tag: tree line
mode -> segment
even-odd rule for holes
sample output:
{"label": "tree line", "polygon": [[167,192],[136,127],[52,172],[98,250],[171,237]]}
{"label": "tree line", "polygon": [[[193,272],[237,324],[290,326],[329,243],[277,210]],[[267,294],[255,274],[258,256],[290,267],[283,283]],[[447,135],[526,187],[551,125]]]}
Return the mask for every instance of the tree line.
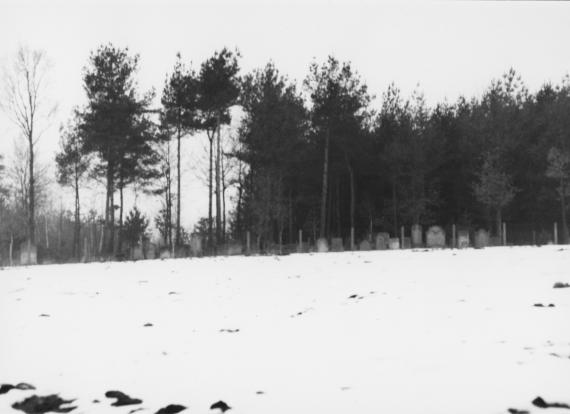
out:
{"label": "tree line", "polygon": [[[154,91],[141,91],[136,79],[140,56],[107,43],[92,52],[83,71],[83,87],[87,104],[76,108],[67,123],[60,128],[61,146],[55,158],[58,183],[74,189],[75,205],[68,221],[73,228],[70,257],[80,257],[87,232],[106,257],[117,256],[144,236],[151,221],[159,231],[163,244],[173,250],[188,243],[190,231],[181,225],[183,183],[181,173],[184,140],[203,133],[207,138],[208,215],[198,222],[192,232],[203,237],[208,252],[214,253],[231,240],[243,240],[248,230],[261,250],[279,243],[294,243],[299,230],[312,239],[348,236],[355,231],[357,239],[371,238],[378,230],[398,235],[400,226],[440,224],[468,229],[489,228],[500,238],[503,220],[546,234],[556,220],[560,222],[562,242],[568,242],[566,201],[570,171],[570,79],[567,75],[559,84],[546,83],[532,94],[512,68],[491,83],[482,95],[428,106],[420,90],[405,97],[394,83],[381,95],[381,108],[373,108],[374,97],[352,64],[330,57],[323,62],[312,62],[301,85],[291,80],[272,63],[249,73],[241,73],[239,51],[222,48],[195,68],[178,54],[172,72],[166,75],[157,106]],[[53,113],[41,98],[43,53],[21,49],[10,76],[4,77],[3,109],[15,123],[24,139],[19,173],[0,181],[0,243],[5,246],[8,238],[35,242],[40,174],[34,158],[39,118]],[[150,196],[160,197],[163,205],[158,215],[149,221],[137,208],[124,214],[124,190],[134,186]],[[105,207],[102,217],[80,212],[82,183],[94,182],[105,187]],[[235,107],[242,108],[236,131],[228,129]],[[0,178],[9,175],[0,158]],[[96,221],[100,224],[98,237],[90,230]]]}

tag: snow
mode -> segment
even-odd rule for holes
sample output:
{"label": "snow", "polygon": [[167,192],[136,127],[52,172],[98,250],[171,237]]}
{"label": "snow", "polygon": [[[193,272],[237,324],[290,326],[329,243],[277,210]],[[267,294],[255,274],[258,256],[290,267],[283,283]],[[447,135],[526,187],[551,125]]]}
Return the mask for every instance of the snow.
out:
{"label": "snow", "polygon": [[[0,396],[0,413],[16,412],[10,405],[31,395],[59,394],[65,399],[76,399],[74,413],[127,413],[142,406],[141,413],[153,413],[171,403],[189,407],[184,413],[210,413],[210,405],[221,399],[230,405],[232,414],[351,413],[461,414],[506,413],[509,407],[541,412],[530,403],[538,395],[549,401],[570,403],[570,289],[553,289],[554,282],[570,282],[570,249],[556,246],[453,250],[383,251],[307,254],[273,257],[236,257],[39,266],[0,270],[0,383],[33,383],[35,391],[13,390]],[[119,390],[144,401],[141,405],[114,407],[104,395],[107,390]],[[548,413],[567,412],[562,409],[548,409]]]}

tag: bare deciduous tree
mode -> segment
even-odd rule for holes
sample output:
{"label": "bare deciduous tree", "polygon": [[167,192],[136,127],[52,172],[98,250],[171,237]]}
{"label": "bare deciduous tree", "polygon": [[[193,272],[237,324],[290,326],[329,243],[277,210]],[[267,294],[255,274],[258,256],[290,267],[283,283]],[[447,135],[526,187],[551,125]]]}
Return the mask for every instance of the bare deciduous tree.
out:
{"label": "bare deciduous tree", "polygon": [[47,122],[55,112],[57,106],[49,101],[47,92],[48,82],[47,77],[51,68],[46,54],[40,50],[34,50],[21,46],[7,66],[3,70],[3,92],[0,96],[0,107],[17,127],[22,137],[27,143],[28,173],[27,177],[28,181],[28,214],[27,218],[28,228],[28,239],[33,244],[35,240],[35,219],[36,191],[35,179],[37,175],[34,171],[35,146],[47,126]]}

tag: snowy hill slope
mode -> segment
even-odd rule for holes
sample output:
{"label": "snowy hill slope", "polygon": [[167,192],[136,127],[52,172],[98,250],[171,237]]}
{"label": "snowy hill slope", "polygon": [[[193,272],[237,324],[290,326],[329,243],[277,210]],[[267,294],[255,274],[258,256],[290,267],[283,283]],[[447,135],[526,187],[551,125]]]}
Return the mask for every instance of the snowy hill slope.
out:
{"label": "snowy hill slope", "polygon": [[[10,406],[32,395],[58,394],[65,399],[75,399],[73,413],[107,413],[126,414],[141,407],[140,413],[154,413],[171,403],[189,407],[182,413],[209,413],[211,405],[221,399],[233,407],[229,414],[333,413],[480,414],[506,413],[508,408],[542,412],[530,403],[537,395],[548,401],[570,403],[570,289],[553,289],[554,282],[570,282],[570,250],[550,246],[473,250],[353,252],[273,257],[238,257],[66,265],[5,269],[0,272],[0,384],[31,383],[37,390],[12,390],[0,395],[0,413],[18,413]],[[104,392],[118,389],[143,403],[114,408]],[[569,412],[555,407],[547,413]]]}

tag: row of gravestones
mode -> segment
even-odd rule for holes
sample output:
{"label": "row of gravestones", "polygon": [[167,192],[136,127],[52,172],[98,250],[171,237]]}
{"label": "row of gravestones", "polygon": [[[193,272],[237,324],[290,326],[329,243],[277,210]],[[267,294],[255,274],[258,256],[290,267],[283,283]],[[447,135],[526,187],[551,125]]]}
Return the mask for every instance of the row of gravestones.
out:
{"label": "row of gravestones", "polygon": [[[404,236],[403,241],[398,238],[391,238],[389,233],[378,233],[373,243],[368,240],[363,240],[359,245],[359,250],[391,250],[403,248],[422,247],[423,243],[421,231],[421,226],[412,226],[411,238]],[[145,248],[139,244],[132,251],[131,259],[138,260],[159,258],[163,259],[172,257],[172,252],[166,248],[161,248],[150,242]],[[426,241],[425,246],[429,248],[441,248],[446,247],[446,233],[440,226],[431,226],[426,233]],[[177,257],[199,256],[203,255],[203,238],[192,236],[188,246],[182,247],[180,251],[176,252]],[[37,264],[37,249],[35,245],[25,242],[20,245],[20,265],[26,265]],[[337,252],[344,251],[343,238],[331,238],[330,248],[327,239],[317,239],[317,252],[326,252],[330,251]],[[473,243],[475,248],[482,248],[490,245],[489,233],[481,229],[474,233]],[[466,248],[471,245],[469,232],[465,230],[458,230],[457,235],[457,248]],[[221,254],[226,255],[238,255],[244,253],[244,247],[238,243],[228,244],[223,248]]]}
{"label": "row of gravestones", "polygon": [[[398,238],[391,238],[389,233],[382,232],[377,234],[373,243],[368,240],[364,240],[359,243],[359,251],[376,250],[394,250],[402,248],[407,249],[414,247],[424,247],[421,231],[421,227],[419,227],[419,237],[418,234],[418,227],[412,228],[412,237],[404,237],[402,241]],[[425,242],[425,247],[432,248],[443,248],[447,246],[445,230],[438,226],[431,226],[426,233]],[[322,238],[317,241],[317,252],[339,251],[343,251],[343,242],[341,238],[331,238],[330,249],[327,239]],[[475,248],[483,248],[490,245],[490,240],[489,233],[485,230],[480,229],[474,233],[473,244]],[[469,231],[465,230],[461,230],[457,232],[456,248],[468,248],[471,244]]]}

